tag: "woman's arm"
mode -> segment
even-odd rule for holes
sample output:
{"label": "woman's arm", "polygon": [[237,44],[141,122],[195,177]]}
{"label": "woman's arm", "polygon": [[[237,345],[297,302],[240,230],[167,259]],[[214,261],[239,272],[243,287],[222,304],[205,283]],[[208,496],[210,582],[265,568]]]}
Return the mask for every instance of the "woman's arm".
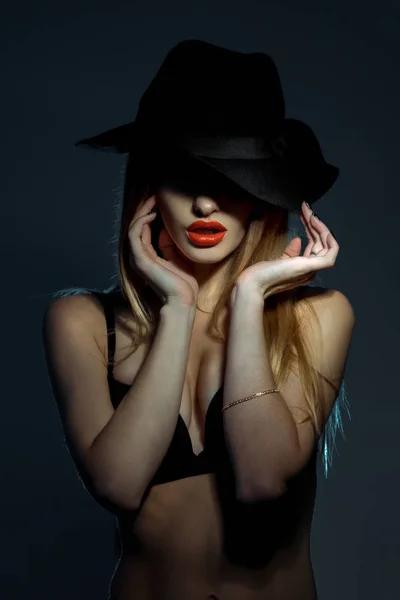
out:
{"label": "woman's arm", "polygon": [[45,315],[43,329],[46,358],[54,392],[68,441],[97,492],[102,496],[121,508],[131,510],[137,508],[144,492],[164,457],[173,436],[180,407],[195,313],[190,308],[167,303],[161,308],[159,325],[152,345],[130,389],[117,408],[113,408],[109,393],[106,367],[93,333],[93,305],[88,309],[87,298],[70,297],[57,300],[50,307]]}
{"label": "woman's arm", "polygon": [[194,317],[192,312],[180,306],[165,305],[161,310],[159,325],[152,345],[131,387],[108,423],[95,439],[89,450],[89,457],[100,469],[105,487],[111,500],[129,507],[138,508],[143,494],[165,455],[173,437],[179,412],[186,373]]}
{"label": "woman's arm", "polygon": [[[256,501],[278,497],[285,493],[288,481],[303,470],[315,449],[316,437],[312,421],[298,423],[300,409],[303,415],[308,413],[308,406],[299,378],[291,372],[285,383],[280,386],[280,392],[262,396],[233,406],[224,411],[224,431],[233,462],[238,498],[247,501]],[[231,302],[232,309],[227,350],[223,406],[259,391],[276,388],[263,326],[264,301],[262,296],[256,297],[241,287]],[[352,307],[345,295],[338,291],[327,289],[312,300],[321,329],[322,351],[319,345],[319,327],[311,327],[308,340],[312,348],[315,359],[314,367],[335,386],[339,387],[344,373],[355,319]],[[324,382],[324,397],[319,399],[323,415],[321,424],[322,430],[330,414],[338,392]]]}

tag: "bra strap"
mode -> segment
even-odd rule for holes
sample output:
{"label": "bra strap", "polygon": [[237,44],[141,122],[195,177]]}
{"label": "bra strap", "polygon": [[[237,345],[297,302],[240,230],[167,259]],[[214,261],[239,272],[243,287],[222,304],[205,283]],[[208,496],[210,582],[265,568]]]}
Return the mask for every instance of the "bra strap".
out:
{"label": "bra strap", "polygon": [[113,377],[113,371],[115,348],[116,344],[115,333],[115,319],[113,307],[109,297],[106,293],[93,291],[91,292],[98,298],[102,305],[104,310],[106,320],[107,332],[108,363],[108,377],[111,378]]}

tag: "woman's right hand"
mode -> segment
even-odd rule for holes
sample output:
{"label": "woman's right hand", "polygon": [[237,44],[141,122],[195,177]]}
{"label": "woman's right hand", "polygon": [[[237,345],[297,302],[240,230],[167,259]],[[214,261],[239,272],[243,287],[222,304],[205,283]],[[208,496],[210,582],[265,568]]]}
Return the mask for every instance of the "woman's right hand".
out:
{"label": "woman's right hand", "polygon": [[148,282],[164,303],[175,302],[184,306],[192,307],[196,306],[199,288],[196,279],[187,272],[187,268],[176,252],[174,244],[165,228],[161,230],[159,245],[167,259],[161,258],[156,252],[151,242],[151,229],[150,224],[157,214],[147,215],[155,206],[155,195],[147,199],[130,225],[128,234],[133,258],[132,267]]}

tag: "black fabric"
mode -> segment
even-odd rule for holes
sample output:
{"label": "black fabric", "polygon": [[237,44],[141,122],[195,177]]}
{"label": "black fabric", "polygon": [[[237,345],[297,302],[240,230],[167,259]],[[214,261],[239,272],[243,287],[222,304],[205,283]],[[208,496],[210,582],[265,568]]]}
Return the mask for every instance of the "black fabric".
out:
{"label": "black fabric", "polygon": [[303,201],[313,204],[333,186],[339,174],[338,168],[326,162],[317,137],[308,125],[298,120],[285,118],[285,102],[279,74],[273,59],[265,53],[242,53],[197,40],[184,40],[171,49],[140,100],[135,120],[93,136],[79,140],[75,145],[108,152],[129,153],[136,164],[139,157],[151,165],[181,150],[199,162],[206,164],[258,199],[300,213]]}

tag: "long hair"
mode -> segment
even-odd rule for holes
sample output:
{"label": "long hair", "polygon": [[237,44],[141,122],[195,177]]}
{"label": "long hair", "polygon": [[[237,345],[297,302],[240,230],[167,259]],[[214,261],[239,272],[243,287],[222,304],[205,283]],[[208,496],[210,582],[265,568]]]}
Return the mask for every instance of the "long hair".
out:
{"label": "long hair", "polygon": [[[307,403],[307,410],[300,415],[299,423],[312,421],[322,459],[325,479],[332,464],[337,431],[345,438],[341,409],[345,410],[351,420],[350,408],[343,378],[339,390],[314,367],[316,354],[307,343],[306,331],[314,319],[320,331],[318,319],[314,308],[302,292],[306,288],[293,284],[290,288],[277,293],[265,300],[263,324],[272,371],[277,387],[282,387],[291,371],[299,377]],[[111,242],[116,249],[112,254],[114,261],[114,273],[111,278],[115,283],[106,289],[74,287],[66,288],[51,293],[53,299],[74,295],[89,295],[93,293],[112,294],[114,303],[126,309],[134,318],[134,328],[131,319],[125,319],[122,312],[116,311],[116,319],[132,341],[129,351],[134,352],[141,343],[151,340],[156,332],[161,301],[150,285],[146,284],[132,267],[128,231],[132,220],[148,197],[155,192],[157,165],[137,153],[128,155],[128,161],[122,169],[114,206],[115,217]],[[225,285],[210,320],[208,332],[211,337],[222,342],[227,339],[227,330],[220,326],[220,319],[223,309],[230,306],[230,296],[237,277],[246,268],[254,263],[279,258],[289,242],[289,210],[264,202],[255,203],[246,234],[236,250],[228,258],[230,270],[224,279]],[[324,429],[321,405],[324,398],[323,379],[338,393]],[[161,256],[158,240],[163,224],[158,212],[156,218],[151,222],[152,244],[157,253]],[[306,241],[302,228],[297,231],[295,227],[293,233]],[[108,337],[116,333],[112,330],[108,330]],[[323,343],[320,335],[320,348]],[[114,364],[124,360],[125,356]]]}
{"label": "long hair", "polygon": [[[324,447],[325,471],[327,476],[327,466],[331,461],[331,449],[327,447],[325,433],[329,433],[333,440],[337,428],[342,429],[339,406],[336,406],[327,432],[323,430],[323,418],[322,403],[324,396],[323,379],[339,394],[333,383],[328,380],[314,367],[315,355],[307,341],[306,331],[312,321],[320,328],[315,309],[302,292],[305,288],[292,283],[284,290],[266,299],[263,320],[264,331],[272,370],[277,387],[282,387],[291,371],[300,378],[307,403],[306,413],[299,408],[298,423],[304,423],[311,420],[320,448]],[[122,297],[135,321],[135,332],[130,329],[132,343],[131,352],[135,351],[139,345],[152,339],[157,328],[161,301],[155,292],[132,267],[128,231],[132,221],[144,202],[155,192],[157,164],[145,159],[138,152],[129,154],[124,173],[123,195],[117,206],[118,210],[115,226],[119,228],[116,239],[118,246],[115,257],[120,280],[119,284]],[[255,202],[245,236],[237,248],[227,259],[229,265],[222,292],[211,317],[207,333],[220,343],[227,339],[227,329],[220,324],[222,311],[229,310],[231,293],[236,280],[243,270],[255,263],[279,258],[289,242],[289,210],[266,202]],[[161,256],[158,240],[163,224],[158,210],[156,218],[151,222],[152,244],[157,253]],[[123,316],[116,316],[121,326],[127,324]],[[319,339],[320,347],[316,352],[321,352],[322,338],[320,334]],[[347,409],[345,396],[344,405]]]}

